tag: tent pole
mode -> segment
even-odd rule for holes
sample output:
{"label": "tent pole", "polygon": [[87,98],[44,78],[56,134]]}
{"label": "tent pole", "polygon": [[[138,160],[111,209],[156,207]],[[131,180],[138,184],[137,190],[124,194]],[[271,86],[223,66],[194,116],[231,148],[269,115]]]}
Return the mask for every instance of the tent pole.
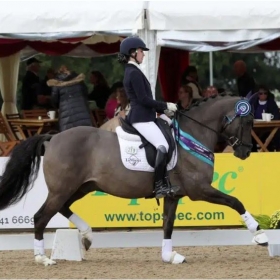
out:
{"label": "tent pole", "polygon": [[210,79],[209,84],[211,86],[213,86],[213,52],[209,52],[209,71],[210,69],[209,74],[209,81]]}

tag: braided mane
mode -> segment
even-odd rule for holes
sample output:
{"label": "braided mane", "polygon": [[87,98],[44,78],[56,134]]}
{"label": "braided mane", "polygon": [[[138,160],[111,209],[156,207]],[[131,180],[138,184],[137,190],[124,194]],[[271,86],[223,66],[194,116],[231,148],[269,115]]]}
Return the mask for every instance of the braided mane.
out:
{"label": "braided mane", "polygon": [[198,101],[191,105],[187,108],[182,111],[189,111],[201,106],[202,105],[206,103],[207,103],[207,101],[215,99],[218,97],[229,97],[227,96],[233,97],[237,97],[237,95],[233,93],[223,93],[215,95],[212,96],[199,99]]}

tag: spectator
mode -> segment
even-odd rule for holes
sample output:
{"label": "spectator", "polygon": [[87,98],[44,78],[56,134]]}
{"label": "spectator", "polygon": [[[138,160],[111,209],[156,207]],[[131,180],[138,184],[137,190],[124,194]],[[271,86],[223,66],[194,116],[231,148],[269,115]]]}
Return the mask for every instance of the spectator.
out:
{"label": "spectator", "polygon": [[107,101],[110,95],[110,89],[103,75],[98,71],[92,71],[90,77],[90,81],[94,86],[93,91],[91,92],[89,96],[89,100],[94,100],[99,109],[104,109]]}
{"label": "spectator", "polygon": [[184,73],[183,73],[181,81],[181,85],[187,85],[191,87],[194,101],[196,101],[202,97],[202,91],[200,86],[198,82],[198,77],[197,70],[195,66],[188,66]]}
{"label": "spectator", "polygon": [[123,83],[119,81],[119,82],[114,83],[112,87],[111,88],[111,92],[112,92],[108,99],[107,104],[106,102],[105,110],[107,118],[108,119],[112,119],[114,116],[115,111],[118,105],[117,94],[119,91],[123,89]]}
{"label": "spectator", "polygon": [[75,127],[80,126],[93,126],[92,120],[92,116],[88,105],[87,98],[87,90],[84,81],[85,76],[82,74],[78,75],[74,72],[70,72],[65,66],[61,66],[55,79],[51,79],[47,81],[48,86],[52,86],[52,100],[55,107],[59,109],[59,130],[62,131]]}
{"label": "spectator", "polygon": [[[257,119],[262,119],[262,114],[263,112],[272,114],[274,120],[279,120],[280,118],[279,108],[278,108],[277,104],[274,99],[274,95],[270,92],[266,86],[260,85],[258,91],[252,98],[251,101],[250,101],[253,107],[254,111],[254,118]],[[273,139],[273,140],[268,147],[268,151],[273,151],[275,148],[278,152],[280,149],[280,135],[279,130],[275,135]],[[259,136],[262,141],[265,141],[269,134],[270,133],[263,133],[263,134]],[[257,151],[257,145],[256,141],[252,138],[253,146],[253,151]]]}
{"label": "spectator", "polygon": [[244,97],[251,92],[252,93],[254,93],[256,90],[256,86],[254,78],[247,72],[245,61],[239,60],[235,62],[234,67],[234,71],[237,77],[237,83],[238,91],[240,96]]}
{"label": "spectator", "polygon": [[211,96],[218,95],[218,89],[217,91],[216,87],[212,86],[208,86],[210,87],[207,87],[205,91],[203,93],[203,97],[209,97]]}
{"label": "spectator", "polygon": [[188,108],[191,104],[193,100],[192,88],[190,86],[184,85],[180,87],[178,94],[178,98],[179,100],[177,104],[179,110],[184,110]]}
{"label": "spectator", "polygon": [[27,60],[27,70],[22,82],[22,96],[21,109],[24,110],[29,110],[34,109],[38,102],[37,101],[37,97],[40,93],[40,79],[38,73],[39,75],[40,65],[41,61],[40,61],[33,57]]}
{"label": "spectator", "polygon": [[52,88],[47,85],[47,81],[54,78],[55,76],[55,71],[51,68],[47,70],[46,76],[44,80],[40,82],[40,92],[37,94],[39,94],[37,98],[38,103],[38,107],[43,108],[48,110],[53,108],[52,104],[51,103],[51,98]]}
{"label": "spectator", "polygon": [[117,107],[115,112],[114,117],[119,116],[123,118],[125,118],[128,114],[130,110],[130,104],[124,89],[125,88],[121,88],[117,93],[117,97],[118,107]]}

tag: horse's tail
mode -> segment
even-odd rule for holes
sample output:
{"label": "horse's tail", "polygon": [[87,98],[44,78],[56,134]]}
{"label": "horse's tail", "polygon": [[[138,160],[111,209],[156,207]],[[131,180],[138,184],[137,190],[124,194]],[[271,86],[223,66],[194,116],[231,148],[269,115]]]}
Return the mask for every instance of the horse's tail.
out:
{"label": "horse's tail", "polygon": [[10,158],[7,163],[3,174],[0,178],[0,210],[2,210],[13,204],[17,203],[33,186],[35,180],[36,180],[38,173],[40,167],[41,157],[44,153],[42,149],[43,142],[51,139],[53,137],[50,135],[36,135],[25,140],[15,147],[12,152]]}

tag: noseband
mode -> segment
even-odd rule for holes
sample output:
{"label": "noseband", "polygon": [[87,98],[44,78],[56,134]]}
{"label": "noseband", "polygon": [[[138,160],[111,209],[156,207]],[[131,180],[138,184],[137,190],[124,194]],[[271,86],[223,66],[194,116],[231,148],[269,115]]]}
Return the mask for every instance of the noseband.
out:
{"label": "noseband", "polygon": [[[250,148],[252,148],[252,144],[251,143],[247,143],[242,140],[243,136],[244,126],[244,117],[250,115],[254,116],[252,112],[251,111],[251,106],[247,99],[242,99],[237,102],[235,106],[235,114],[232,116],[227,116],[229,115],[224,116],[224,122],[225,122],[222,128],[221,132],[217,131],[202,123],[190,117],[181,111],[179,111],[175,112],[177,113],[184,116],[202,126],[214,132],[219,136],[223,137],[232,148],[235,149],[238,147],[243,146]],[[233,136],[228,136],[224,134],[224,132],[228,126],[230,126],[236,118],[239,118],[240,122],[240,123],[237,130],[235,135]],[[177,118],[176,115],[175,118]]]}
{"label": "noseband", "polygon": [[[244,142],[242,139],[243,137],[244,123],[244,119],[242,116],[235,114],[233,117],[225,116],[225,123],[222,129],[221,133],[222,137],[224,135],[222,134],[229,125],[238,117],[239,119],[239,126],[235,136],[225,137],[228,139],[226,139],[228,143],[232,148],[236,148],[240,146],[245,146],[249,148],[252,148],[252,144]],[[251,114],[250,112],[249,114],[253,116],[252,112]]]}

